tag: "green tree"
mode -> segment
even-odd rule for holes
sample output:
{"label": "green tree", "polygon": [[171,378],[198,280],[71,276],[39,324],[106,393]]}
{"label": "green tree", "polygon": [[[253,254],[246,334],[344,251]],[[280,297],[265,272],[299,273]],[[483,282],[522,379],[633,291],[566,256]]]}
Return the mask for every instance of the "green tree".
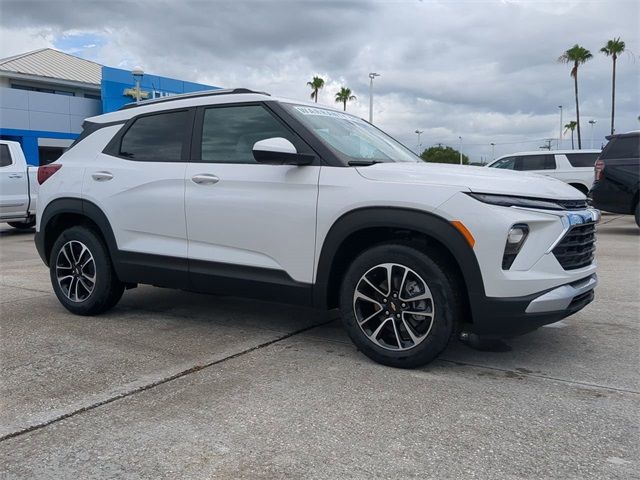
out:
{"label": "green tree", "polygon": [[343,103],[343,108],[345,112],[346,110],[347,102],[350,101],[356,100],[356,97],[352,93],[350,89],[345,87],[341,87],[340,91],[337,92],[335,96],[335,103]]}
{"label": "green tree", "polygon": [[[425,161],[431,163],[435,163],[460,164],[460,152],[452,147],[439,145],[438,146],[434,146],[424,150],[420,156]],[[469,163],[469,158],[463,154],[462,156],[463,164],[468,165]]]}
{"label": "green tree", "polygon": [[578,71],[579,65],[583,64],[593,57],[590,51],[576,44],[574,46],[567,50],[559,57],[558,61],[564,63],[573,64],[570,75],[574,78],[574,85],[576,108],[577,138],[578,136],[578,148],[581,149],[581,135],[580,122],[579,107],[578,84]]}
{"label": "green tree", "polygon": [[612,70],[612,86],[611,121],[611,134],[614,134],[615,97],[616,69],[617,56],[625,50],[625,42],[618,37],[608,41],[607,44],[599,50],[606,55],[611,57],[613,65]]}
{"label": "green tree", "polygon": [[319,90],[323,88],[325,83],[324,79],[320,77],[316,76],[314,76],[312,80],[313,81],[307,82],[307,84],[312,90],[312,94],[311,92],[310,98],[315,100],[316,104],[318,100],[318,94]]}
{"label": "green tree", "polygon": [[576,121],[570,121],[570,122],[564,125],[565,130],[564,131],[566,134],[569,130],[571,133],[572,149],[574,149],[574,132],[575,130],[577,125]]}

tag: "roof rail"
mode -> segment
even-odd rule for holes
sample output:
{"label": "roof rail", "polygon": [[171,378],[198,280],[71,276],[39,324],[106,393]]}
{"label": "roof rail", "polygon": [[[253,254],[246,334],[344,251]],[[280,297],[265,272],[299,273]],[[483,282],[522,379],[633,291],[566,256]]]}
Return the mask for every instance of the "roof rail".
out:
{"label": "roof rail", "polygon": [[126,104],[118,110],[124,110],[132,108],[177,100],[210,96],[237,94],[258,94],[270,96],[267,92],[255,91],[245,88],[236,88],[234,89],[216,89],[200,91],[188,93],[171,95],[154,99],[138,101]]}

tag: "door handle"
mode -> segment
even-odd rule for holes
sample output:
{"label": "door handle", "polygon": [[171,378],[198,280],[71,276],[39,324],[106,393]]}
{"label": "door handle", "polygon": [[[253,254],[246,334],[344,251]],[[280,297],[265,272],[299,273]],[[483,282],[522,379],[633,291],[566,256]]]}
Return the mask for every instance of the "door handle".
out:
{"label": "door handle", "polygon": [[194,176],[190,179],[195,183],[201,185],[208,185],[215,184],[221,180],[217,176],[210,174],[199,174]]}
{"label": "door handle", "polygon": [[8,178],[16,179],[20,179],[24,177],[23,176],[22,174],[15,173],[14,174],[10,174],[9,173]]}
{"label": "door handle", "polygon": [[99,182],[112,180],[113,176],[110,172],[102,171],[100,172],[96,172],[91,175],[93,179],[94,180]]}

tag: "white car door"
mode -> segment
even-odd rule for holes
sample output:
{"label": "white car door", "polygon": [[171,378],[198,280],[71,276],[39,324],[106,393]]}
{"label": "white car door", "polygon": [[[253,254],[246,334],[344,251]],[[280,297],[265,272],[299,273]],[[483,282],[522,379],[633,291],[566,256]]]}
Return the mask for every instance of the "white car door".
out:
{"label": "white car door", "polygon": [[187,168],[186,183],[186,210],[190,272],[194,288],[200,288],[199,283],[213,281],[218,276],[228,283],[235,276],[255,278],[258,283],[311,284],[313,277],[317,198],[320,167],[312,165],[303,166],[258,164],[253,157],[252,148],[256,141],[282,136],[292,142],[300,153],[311,153],[309,147],[264,105],[257,103],[202,108],[197,116],[193,160]]}
{"label": "white car door", "polygon": [[187,247],[184,205],[185,176],[194,110],[177,110],[140,116],[122,130],[86,169],[83,182],[83,198],[96,204],[107,216],[117,242],[118,250],[124,253],[130,261],[143,267],[154,268],[165,266],[182,271],[186,280],[187,262]]}
{"label": "white car door", "polygon": [[0,146],[0,218],[7,218],[18,217],[26,215],[29,200],[27,171],[25,171],[26,167],[17,163],[12,157],[9,145],[2,143]]}

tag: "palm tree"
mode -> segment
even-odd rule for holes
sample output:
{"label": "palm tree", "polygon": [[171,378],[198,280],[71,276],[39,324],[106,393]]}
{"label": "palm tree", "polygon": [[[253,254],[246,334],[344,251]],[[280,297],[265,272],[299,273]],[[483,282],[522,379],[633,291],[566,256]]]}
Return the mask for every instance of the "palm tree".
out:
{"label": "palm tree", "polygon": [[570,121],[568,124],[564,125],[565,130],[564,133],[567,133],[567,131],[571,131],[572,150],[573,148],[574,150],[574,130],[576,129],[577,123],[576,121]]}
{"label": "palm tree", "polygon": [[316,76],[314,76],[312,81],[306,83],[310,88],[311,86],[312,92],[310,96],[310,97],[315,100],[316,104],[318,100],[318,94],[319,90],[323,88],[325,83],[324,79],[320,77]]}
{"label": "palm tree", "polygon": [[616,71],[616,62],[619,54],[625,51],[625,42],[618,37],[608,41],[607,44],[599,50],[606,55],[612,57],[613,64],[612,81],[612,94],[611,117],[611,134],[614,135],[614,125],[615,103],[615,93]]}
{"label": "palm tree", "polygon": [[336,103],[343,102],[344,111],[346,111],[347,102],[350,101],[356,100],[356,97],[352,93],[350,89],[345,87],[341,87],[340,91],[336,93],[335,98]]}
{"label": "palm tree", "polygon": [[581,149],[581,134],[579,114],[578,85],[578,67],[593,57],[590,51],[576,44],[574,46],[567,50],[559,57],[558,61],[564,63],[574,63],[570,74],[574,79],[574,84],[576,107],[576,118],[578,137],[578,148]]}

